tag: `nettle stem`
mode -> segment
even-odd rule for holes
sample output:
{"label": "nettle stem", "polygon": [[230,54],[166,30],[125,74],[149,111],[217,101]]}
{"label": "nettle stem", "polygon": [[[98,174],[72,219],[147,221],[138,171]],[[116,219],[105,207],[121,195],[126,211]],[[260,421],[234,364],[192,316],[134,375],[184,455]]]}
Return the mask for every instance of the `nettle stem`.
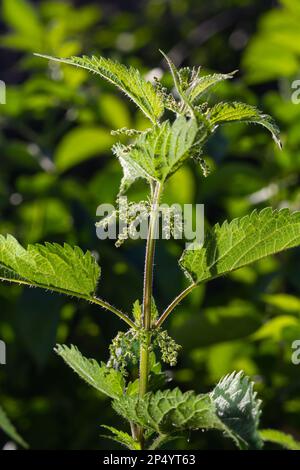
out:
{"label": "nettle stem", "polygon": [[196,284],[192,284],[189,286],[180,293],[172,302],[166,309],[162,314],[155,324],[155,327],[160,327],[169,315],[182,300],[197,286]]}
{"label": "nettle stem", "polygon": [[91,301],[99,305],[103,308],[110,311],[116,315],[126,323],[129,327],[133,329],[137,329],[137,327],[135,323],[124,313],[106,301],[103,300],[96,297],[93,297]]}
{"label": "nettle stem", "polygon": [[[153,272],[155,248],[157,233],[159,210],[159,203],[162,190],[162,185],[156,182],[152,192],[151,212],[150,216],[145,257],[144,284],[143,295],[142,323],[144,332],[144,337],[141,341],[140,350],[140,359],[139,392],[140,397],[143,397],[147,391],[148,386],[149,364],[149,351],[151,343],[151,311],[152,299],[153,277]],[[140,428],[140,440],[142,446],[143,444],[143,430]]]}

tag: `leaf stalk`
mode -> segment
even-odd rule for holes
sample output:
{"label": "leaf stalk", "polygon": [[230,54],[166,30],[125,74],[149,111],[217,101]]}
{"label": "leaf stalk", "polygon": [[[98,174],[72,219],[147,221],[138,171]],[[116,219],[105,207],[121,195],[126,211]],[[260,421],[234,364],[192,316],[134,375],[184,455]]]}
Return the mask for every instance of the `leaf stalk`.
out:
{"label": "leaf stalk", "polygon": [[156,329],[157,328],[161,326],[170,314],[181,301],[197,286],[196,284],[192,284],[189,286],[180,293],[171,303],[165,310],[155,324]]}

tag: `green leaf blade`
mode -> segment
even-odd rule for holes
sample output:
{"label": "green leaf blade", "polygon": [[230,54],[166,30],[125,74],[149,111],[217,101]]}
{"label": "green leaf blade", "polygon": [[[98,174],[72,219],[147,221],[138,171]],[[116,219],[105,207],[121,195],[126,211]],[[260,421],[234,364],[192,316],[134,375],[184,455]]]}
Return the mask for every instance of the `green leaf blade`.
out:
{"label": "green leaf blade", "polygon": [[226,74],[217,73],[213,74],[205,75],[201,77],[197,77],[191,84],[188,90],[187,89],[187,94],[189,99],[192,103],[196,102],[203,94],[207,92],[213,87],[219,83],[225,80],[232,79],[236,71]]}
{"label": "green leaf blade", "polygon": [[90,252],[83,253],[79,247],[72,247],[67,244],[61,245],[54,243],[50,243],[30,245],[26,249],[22,247],[14,237],[10,235],[4,236],[0,235],[0,279],[17,283],[26,284],[51,290],[51,289],[60,291],[70,295],[79,295],[91,297],[95,290],[100,273],[100,269],[94,258]]}
{"label": "green leaf blade", "polygon": [[104,364],[100,366],[96,360],[85,358],[76,347],[72,345],[69,347],[65,345],[57,345],[55,351],[75,372],[81,378],[87,383],[98,391],[112,398],[117,399],[122,396],[125,385],[123,377],[121,373],[115,369],[106,367]]}
{"label": "green leaf blade", "polygon": [[9,419],[6,414],[2,407],[0,405],[0,427],[11,439],[24,448],[28,448],[28,445],[16,430],[14,426]]}
{"label": "green leaf blade", "polygon": [[269,442],[280,445],[282,447],[288,450],[300,450],[300,442],[295,440],[290,434],[287,434],[277,430],[270,429],[260,430],[260,435],[261,439],[265,442]]}
{"label": "green leaf blade", "polygon": [[261,401],[257,399],[256,394],[253,390],[253,385],[248,378],[244,376],[242,371],[238,373],[234,372],[220,380],[212,392],[211,396],[216,407],[216,413],[222,423],[224,424],[226,433],[234,439],[241,449],[260,449],[262,446],[262,442],[258,432],[258,428],[261,411],[260,409]]}
{"label": "green leaf blade", "polygon": [[163,113],[164,109],[164,104],[161,94],[157,92],[153,85],[142,77],[139,71],[132,67],[128,67],[115,61],[101,57],[92,56],[91,58],[86,56],[64,59],[43,55],[37,54],[38,56],[71,65],[81,67],[99,75],[114,85],[126,94],[144,113],[153,123],[156,123]]}
{"label": "green leaf blade", "polygon": [[151,131],[139,136],[129,148],[124,145],[117,144],[113,149],[114,153],[119,159],[124,171],[124,177],[122,185],[126,189],[136,178],[141,178],[163,182],[177,170],[189,155],[191,149],[197,134],[197,125],[196,120],[190,119],[180,116],[171,125],[169,121],[165,121],[159,126],[155,126]]}
{"label": "green leaf blade", "polygon": [[279,134],[280,134],[279,130],[273,119],[268,115],[263,113],[255,107],[244,103],[236,102],[229,103],[221,102],[209,110],[208,118],[212,126],[234,122],[242,122],[258,124],[269,130],[272,135],[273,139],[280,149],[282,147]]}
{"label": "green leaf blade", "polygon": [[198,248],[185,250],[180,260],[180,265],[191,280],[195,283],[207,281],[259,260],[269,255],[275,254],[287,249],[300,245],[300,212],[291,213],[288,209],[274,210],[266,208],[259,212],[255,210],[251,214],[239,219],[235,219],[230,223],[226,222],[221,226],[215,225],[211,231],[206,234],[204,244]]}
{"label": "green leaf blade", "polygon": [[118,430],[112,426],[102,425],[103,428],[106,429],[112,433],[112,435],[103,435],[104,438],[110,439],[121,444],[130,450],[141,450],[141,446],[139,442],[135,441],[128,433]]}
{"label": "green leaf blade", "polygon": [[184,98],[183,93],[182,87],[181,86],[179,73],[175,65],[168,55],[166,54],[161,50],[160,51],[161,55],[162,54],[166,61],[170,70],[174,84],[175,87],[178,94],[181,98]]}
{"label": "green leaf blade", "polygon": [[215,409],[212,401],[208,395],[197,395],[193,392],[188,392],[182,393],[178,388],[170,390],[159,391],[155,393],[147,393],[142,399],[137,396],[125,396],[118,400],[113,402],[114,409],[124,418],[159,434],[167,435],[190,429],[198,429],[203,428],[207,429],[216,427],[218,420],[215,414]]}

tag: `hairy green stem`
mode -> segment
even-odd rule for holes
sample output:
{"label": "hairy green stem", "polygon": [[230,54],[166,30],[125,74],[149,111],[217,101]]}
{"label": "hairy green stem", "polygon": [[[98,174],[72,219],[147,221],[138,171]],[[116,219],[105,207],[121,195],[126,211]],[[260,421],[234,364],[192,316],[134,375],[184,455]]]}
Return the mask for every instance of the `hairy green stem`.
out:
{"label": "hairy green stem", "polygon": [[141,397],[144,396],[147,391],[149,369],[148,371],[149,355],[150,337],[150,333],[146,331],[145,332],[145,336],[141,342],[140,351],[140,363],[139,368],[140,372],[139,381],[139,394]]}
{"label": "hairy green stem", "polygon": [[[159,203],[162,187],[160,183],[156,183],[152,191],[152,197],[151,210],[147,240],[145,259],[144,284],[143,295],[142,324],[144,332],[144,336],[140,346],[140,364],[139,387],[139,393],[140,397],[143,397],[147,391],[149,370],[149,352],[151,340],[151,310],[152,298],[153,276],[153,272],[155,248],[156,241]],[[141,446],[143,446],[143,430],[140,428],[140,438]]]}
{"label": "hairy green stem", "polygon": [[155,324],[155,327],[160,327],[169,315],[180,302],[197,286],[196,284],[192,284],[189,286],[180,293],[171,303],[162,314]]}
{"label": "hairy green stem", "polygon": [[160,183],[156,183],[154,190],[153,198],[151,206],[151,210],[148,233],[146,250],[145,261],[144,283],[143,302],[143,326],[145,330],[149,330],[151,326],[151,310],[152,296],[153,274],[154,257],[156,240],[157,234],[157,226],[159,203],[162,187]]}
{"label": "hairy green stem", "polygon": [[126,323],[132,328],[136,330],[137,329],[137,325],[124,313],[110,304],[106,301],[103,300],[96,297],[93,297],[90,301],[99,305],[103,308],[110,311],[116,315]]}

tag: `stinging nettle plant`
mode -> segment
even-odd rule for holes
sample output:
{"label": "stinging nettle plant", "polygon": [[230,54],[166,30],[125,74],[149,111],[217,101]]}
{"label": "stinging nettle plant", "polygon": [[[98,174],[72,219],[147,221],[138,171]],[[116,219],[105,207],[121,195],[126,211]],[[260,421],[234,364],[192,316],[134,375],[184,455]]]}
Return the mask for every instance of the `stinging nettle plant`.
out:
{"label": "stinging nettle plant", "polygon": [[233,78],[234,73],[202,75],[199,68],[183,68],[178,70],[169,58],[163,54],[170,69],[176,93],[172,94],[157,79],[154,84],[145,80],[138,70],[101,57],[76,57],[61,59],[45,56],[41,57],[84,68],[99,75],[124,92],[149,119],[149,128],[143,132],[133,129],[119,129],[113,133],[130,137],[130,144],[117,143],[112,150],[119,160],[124,174],[120,187],[119,196],[125,193],[136,179],[143,178],[149,186],[149,200],[147,216],[149,220],[145,260],[143,300],[134,302],[131,316],[95,295],[101,269],[90,252],[83,253],[80,248],[50,243],[29,245],[25,250],[12,235],[0,236],[0,279],[41,288],[83,299],[116,314],[128,327],[127,332],[119,332],[109,348],[110,357],[106,364],[84,357],[75,346],[57,345],[55,351],[88,384],[111,398],[113,409],[130,424],[129,433],[104,425],[110,433],[108,437],[133,450],[160,448],[166,442],[193,430],[216,429],[229,436],[240,449],[260,449],[269,434],[258,431],[261,403],[253,389],[253,383],[240,371],[224,377],[209,394],[201,394],[191,391],[184,393],[177,388],[167,388],[167,379],[160,363],[175,365],[180,348],[163,327],[164,322],[182,300],[199,285],[270,255],[300,245],[300,213],[292,213],[287,209],[279,210],[265,209],[206,230],[204,242],[184,251],[178,263],[189,280],[188,287],[175,298],[163,312],[158,312],[152,292],[156,231],[159,218],[159,206],[168,178],[182,166],[187,159],[192,158],[200,165],[205,178],[209,171],[202,153],[204,144],[220,125],[236,122],[260,124],[270,131],[277,145],[281,147],[278,129],[270,116],[247,104],[238,102],[221,102],[211,107],[204,99],[206,92],[219,82]]}

